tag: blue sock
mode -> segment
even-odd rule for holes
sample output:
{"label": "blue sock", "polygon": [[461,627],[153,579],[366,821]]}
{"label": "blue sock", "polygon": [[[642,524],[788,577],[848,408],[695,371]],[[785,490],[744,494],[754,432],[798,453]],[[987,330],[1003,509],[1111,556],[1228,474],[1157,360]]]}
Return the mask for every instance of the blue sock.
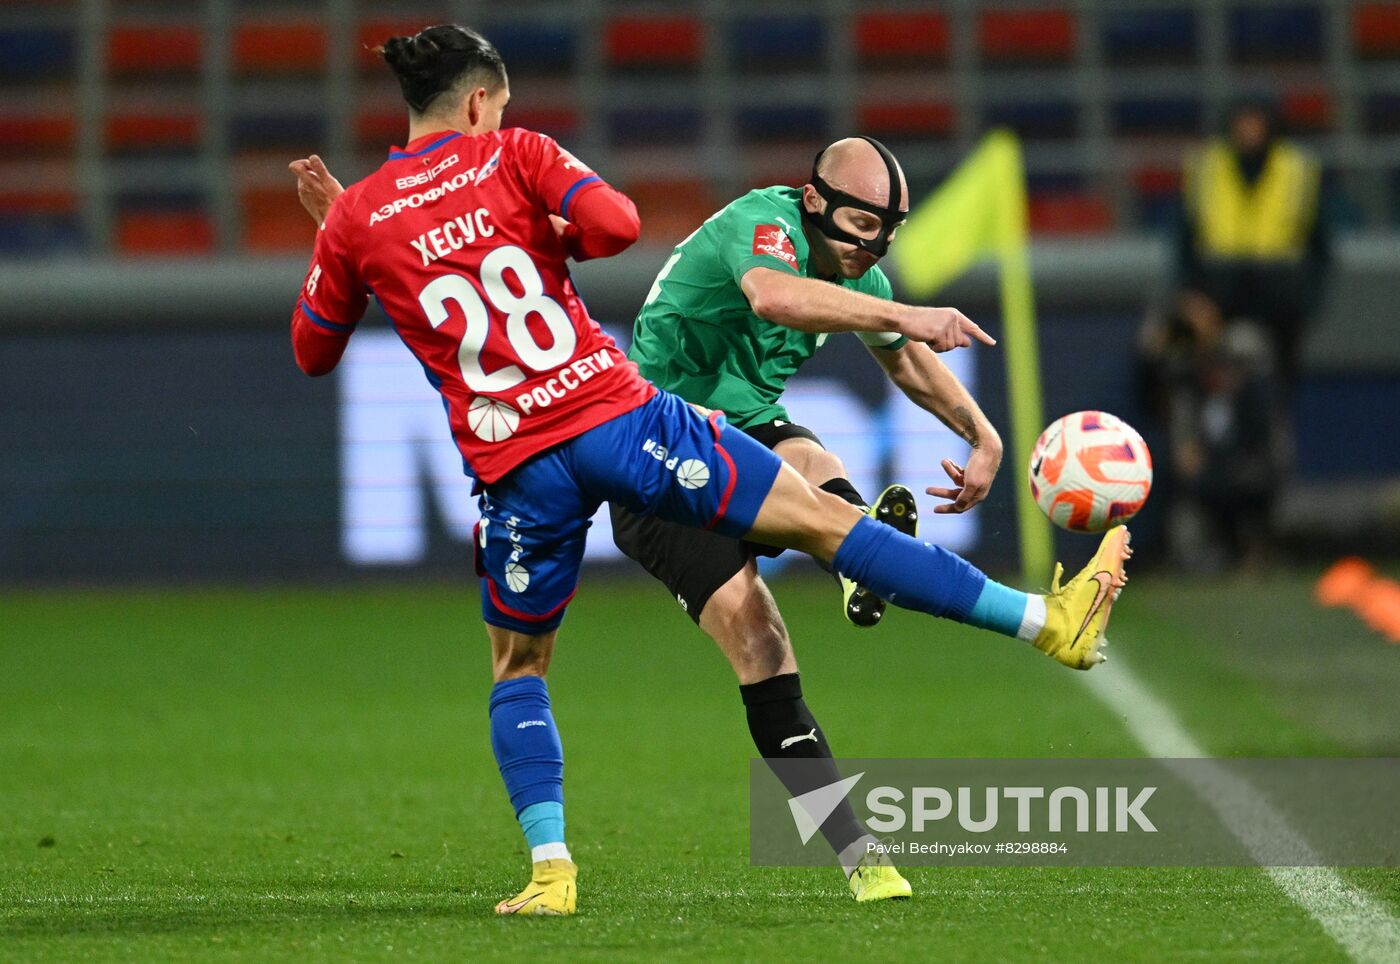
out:
{"label": "blue sock", "polygon": [[942,548],[905,535],[867,516],[859,520],[838,549],[832,564],[839,573],[871,590],[891,604],[966,623],[987,580],[984,574],[965,560]]}
{"label": "blue sock", "polygon": [[490,701],[491,742],[499,768],[513,807],[532,850],[532,860],[569,857],[563,842],[564,829],[562,784],[563,772],[562,745],[552,713],[545,681],[536,675],[498,682],[493,688]]}
{"label": "blue sock", "polygon": [[1025,619],[1030,597],[1027,593],[1012,589],[991,579],[987,579],[966,621],[970,625],[995,631],[1004,635],[1017,637]]}

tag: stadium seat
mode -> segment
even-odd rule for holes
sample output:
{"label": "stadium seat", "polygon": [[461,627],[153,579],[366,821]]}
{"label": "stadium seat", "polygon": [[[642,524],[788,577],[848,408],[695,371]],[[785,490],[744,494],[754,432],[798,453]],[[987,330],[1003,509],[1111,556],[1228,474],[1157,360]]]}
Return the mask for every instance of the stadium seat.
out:
{"label": "stadium seat", "polygon": [[1103,44],[1107,62],[1117,65],[1152,63],[1187,63],[1195,60],[1197,49],[1197,21],[1195,11],[1188,9],[1124,9],[1105,12],[1103,23]]}
{"label": "stadium seat", "polygon": [[1187,97],[1156,98],[1133,97],[1115,101],[1110,108],[1110,120],[1113,133],[1120,136],[1193,136],[1201,134],[1204,112],[1203,104],[1198,98]]}
{"label": "stadium seat", "polygon": [[164,210],[129,210],[118,214],[115,227],[116,247],[120,253],[131,255],[159,255],[174,256],[204,254],[214,251],[214,229],[207,215],[200,211]]}
{"label": "stadium seat", "polygon": [[1029,223],[1032,234],[1069,235],[1091,235],[1107,233],[1113,229],[1114,221],[1111,209],[1104,199],[1095,195],[1084,193],[1057,194],[1032,194],[1029,200]]}
{"label": "stadium seat", "polygon": [[688,16],[613,17],[604,27],[604,47],[606,62],[617,68],[678,70],[698,67],[703,53],[704,35],[700,21]]}
{"label": "stadium seat", "polygon": [[940,12],[889,11],[860,13],[855,20],[855,44],[858,61],[863,65],[880,66],[937,63],[946,61],[949,55],[951,32],[947,16]]}
{"label": "stadium seat", "polygon": [[481,30],[495,45],[511,70],[538,73],[566,73],[576,66],[577,38],[574,29],[568,25],[558,25],[552,21],[516,21],[484,25]]}
{"label": "stadium seat", "polygon": [[1282,115],[1290,130],[1299,133],[1322,133],[1331,130],[1333,119],[1333,104],[1330,92],[1323,88],[1291,90],[1284,95],[1282,102]]}
{"label": "stadium seat", "polygon": [[148,25],[115,26],[108,34],[107,47],[108,69],[115,75],[145,75],[196,74],[201,66],[202,38],[200,30],[194,26]]}
{"label": "stadium seat", "polygon": [[611,143],[624,146],[697,144],[703,135],[703,112],[697,107],[674,107],[627,108],[610,111],[608,115],[608,133]]}
{"label": "stadium seat", "polygon": [[899,103],[865,103],[857,109],[857,124],[862,132],[881,138],[906,137],[946,137],[952,134],[955,124],[955,111],[952,105],[944,101],[925,100]]}
{"label": "stadium seat", "polygon": [[271,74],[290,75],[316,73],[324,67],[326,58],[326,32],[323,24],[313,21],[271,21],[240,24],[235,28],[232,43],[232,63],[236,72],[247,74]]}
{"label": "stadium seat", "polygon": [[825,106],[776,105],[743,108],[738,112],[737,127],[740,139],[749,142],[761,142],[807,140],[823,141],[828,139],[830,131],[829,115]]}
{"label": "stadium seat", "polygon": [[1367,3],[1358,5],[1352,12],[1351,30],[1353,47],[1358,55],[1369,58],[1400,57],[1400,3]]}
{"label": "stadium seat", "polygon": [[287,150],[316,150],[324,147],[326,140],[325,130],[327,121],[321,113],[305,114],[243,114],[234,117],[231,127],[231,146],[235,151],[277,148]]}
{"label": "stadium seat", "polygon": [[170,114],[147,112],[122,111],[108,116],[105,126],[105,138],[108,149],[116,153],[132,153],[167,150],[192,150],[198,147],[201,130],[200,116],[196,114]]}
{"label": "stadium seat", "polygon": [[1390,92],[1380,92],[1366,97],[1363,103],[1362,116],[1365,130],[1372,134],[1389,134],[1400,133],[1400,93]]}
{"label": "stadium seat", "polygon": [[1229,48],[1233,60],[1244,63],[1260,63],[1314,61],[1321,60],[1324,40],[1322,11],[1311,4],[1241,6],[1230,10],[1228,17]]}
{"label": "stadium seat", "polygon": [[1004,126],[1010,128],[1023,138],[1060,139],[1073,138],[1079,133],[1079,105],[1069,99],[1038,102],[1005,102],[986,105],[984,116],[986,125],[990,127]]}
{"label": "stadium seat", "polygon": [[650,244],[672,246],[691,233],[722,205],[708,184],[699,179],[643,179],[629,181],[623,189],[637,206],[642,225],[643,241]]}
{"label": "stadium seat", "polygon": [[0,115],[0,157],[47,155],[61,154],[73,148],[76,128],[76,122],[71,113],[59,114],[16,114]]}
{"label": "stadium seat", "polygon": [[76,68],[77,40],[76,31],[65,29],[14,27],[0,30],[0,80],[29,81],[73,74]]}
{"label": "stadium seat", "polygon": [[729,29],[730,50],[735,64],[742,69],[763,72],[779,69],[810,66],[815,70],[822,66],[826,47],[826,26],[821,20],[810,17],[778,16],[752,16],[735,18]]}
{"label": "stadium seat", "polygon": [[1076,35],[1076,22],[1072,13],[1066,10],[1046,9],[1025,10],[990,10],[979,14],[977,23],[978,47],[986,61],[998,63],[1065,63],[1073,59]]}
{"label": "stadium seat", "polygon": [[305,212],[294,200],[287,187],[256,187],[243,190],[240,195],[240,208],[242,216],[242,240],[245,250],[256,253],[309,253],[316,234],[315,226]]}

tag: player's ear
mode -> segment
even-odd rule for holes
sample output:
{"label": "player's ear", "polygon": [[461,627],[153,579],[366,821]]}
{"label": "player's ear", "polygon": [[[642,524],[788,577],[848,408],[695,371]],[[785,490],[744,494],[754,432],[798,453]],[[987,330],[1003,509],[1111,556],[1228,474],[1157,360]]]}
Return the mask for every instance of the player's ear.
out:
{"label": "player's ear", "polygon": [[467,98],[468,122],[473,127],[480,123],[484,114],[484,109],[487,92],[484,87],[477,87],[471,91]]}
{"label": "player's ear", "polygon": [[824,207],[824,201],[818,193],[813,185],[809,183],[803,186],[802,193],[802,197],[804,208],[808,211],[814,214],[821,214]]}

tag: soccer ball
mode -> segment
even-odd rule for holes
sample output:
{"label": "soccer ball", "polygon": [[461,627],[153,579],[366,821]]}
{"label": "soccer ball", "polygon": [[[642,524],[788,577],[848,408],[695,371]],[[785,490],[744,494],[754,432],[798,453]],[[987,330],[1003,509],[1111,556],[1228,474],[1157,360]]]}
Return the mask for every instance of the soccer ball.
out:
{"label": "soccer ball", "polygon": [[1151,455],[1141,436],[1125,422],[1107,412],[1081,411],[1058,418],[1043,431],[1033,449],[1029,466],[1029,487],[1039,507],[1054,524],[1075,532],[1097,533],[1127,521],[1141,509],[1150,491],[1153,475]]}

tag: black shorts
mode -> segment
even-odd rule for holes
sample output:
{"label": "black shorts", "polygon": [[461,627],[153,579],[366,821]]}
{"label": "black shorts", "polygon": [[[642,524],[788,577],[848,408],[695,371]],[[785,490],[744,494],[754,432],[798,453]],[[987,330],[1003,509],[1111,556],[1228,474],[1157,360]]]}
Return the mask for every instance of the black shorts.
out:
{"label": "black shorts", "polygon": [[[701,612],[712,595],[758,555],[776,555],[781,551],[720,535],[714,532],[669,522],[654,516],[640,516],[610,504],[614,541],[618,548],[666,586],[685,612],[698,624]],[[803,438],[822,444],[816,434],[805,427],[780,420],[744,428],[746,433],[770,449],[786,439]]]}

